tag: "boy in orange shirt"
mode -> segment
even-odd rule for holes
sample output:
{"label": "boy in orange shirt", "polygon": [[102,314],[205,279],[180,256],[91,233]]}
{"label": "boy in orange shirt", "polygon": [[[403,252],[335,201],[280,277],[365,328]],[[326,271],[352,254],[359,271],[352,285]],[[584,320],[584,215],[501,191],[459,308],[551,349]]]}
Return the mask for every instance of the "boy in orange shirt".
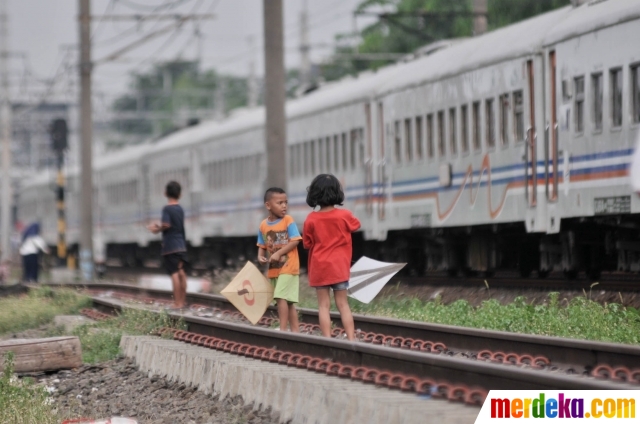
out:
{"label": "boy in orange shirt", "polygon": [[261,264],[269,263],[268,277],[274,286],[274,299],[276,299],[281,331],[286,331],[289,325],[292,332],[299,332],[299,324],[295,303],[298,303],[299,289],[299,261],[297,246],[302,238],[292,217],[286,214],[288,205],[287,195],[282,188],[272,187],[265,192],[264,198],[265,206],[269,214],[268,218],[262,221],[259,228],[257,244],[258,248],[258,259]]}

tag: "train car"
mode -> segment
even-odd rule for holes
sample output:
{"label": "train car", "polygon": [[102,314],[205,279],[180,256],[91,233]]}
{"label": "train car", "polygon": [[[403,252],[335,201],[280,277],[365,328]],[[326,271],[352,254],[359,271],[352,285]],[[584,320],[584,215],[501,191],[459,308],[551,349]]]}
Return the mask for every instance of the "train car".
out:
{"label": "train car", "polygon": [[[640,270],[640,244],[636,243],[639,201],[627,183],[628,166],[640,118],[640,58],[632,43],[618,42],[639,36],[640,3],[633,0],[606,0],[565,7],[477,37],[433,44],[415,59],[328,84],[287,104],[287,160],[290,213],[301,228],[309,208],[305,205],[306,188],[317,173],[331,172],[340,178],[347,196],[345,206],[353,210],[364,226],[355,241],[358,252],[382,259],[409,262],[408,272],[418,275],[434,271],[489,275],[499,268],[518,269],[522,275],[545,275],[556,269],[573,278],[581,270],[596,278],[601,269]],[[130,149],[96,161],[99,214],[96,222],[109,247],[108,254],[132,265],[158,256],[159,237],[144,230],[149,220],[159,218],[165,182],[175,178],[183,185],[182,203],[187,213],[187,232],[194,261],[201,268],[221,267],[254,256],[257,224],[264,216],[262,196],[266,174],[264,108],[236,111],[224,122],[208,122],[174,133],[157,143]],[[19,214],[30,215],[35,187],[42,183],[35,179],[19,201]],[[78,231],[72,220],[69,232]]]}

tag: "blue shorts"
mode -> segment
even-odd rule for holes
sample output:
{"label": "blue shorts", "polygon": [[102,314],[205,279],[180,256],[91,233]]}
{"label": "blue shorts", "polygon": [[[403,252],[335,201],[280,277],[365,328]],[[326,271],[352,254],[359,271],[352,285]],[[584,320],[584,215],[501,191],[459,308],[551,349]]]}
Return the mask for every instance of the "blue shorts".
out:
{"label": "blue shorts", "polygon": [[334,292],[336,291],[340,291],[347,290],[349,287],[349,283],[350,282],[346,281],[344,282],[336,283],[334,284],[316,287],[316,289],[318,289],[331,288]]}

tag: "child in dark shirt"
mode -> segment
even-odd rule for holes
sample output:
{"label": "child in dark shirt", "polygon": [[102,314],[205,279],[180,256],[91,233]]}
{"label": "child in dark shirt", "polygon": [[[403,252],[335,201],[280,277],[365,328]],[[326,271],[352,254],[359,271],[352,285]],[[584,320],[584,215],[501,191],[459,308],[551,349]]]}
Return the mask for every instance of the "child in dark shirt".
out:
{"label": "child in dark shirt", "polygon": [[148,229],[155,234],[162,232],[162,246],[161,253],[166,271],[171,276],[175,306],[175,308],[184,308],[186,305],[186,278],[185,267],[187,263],[186,246],[186,240],[184,228],[184,212],[182,208],[179,204],[179,200],[181,193],[181,187],[179,183],[175,181],[171,181],[166,185],[165,194],[168,200],[168,204],[162,209],[162,218],[161,223],[154,223],[148,226]]}

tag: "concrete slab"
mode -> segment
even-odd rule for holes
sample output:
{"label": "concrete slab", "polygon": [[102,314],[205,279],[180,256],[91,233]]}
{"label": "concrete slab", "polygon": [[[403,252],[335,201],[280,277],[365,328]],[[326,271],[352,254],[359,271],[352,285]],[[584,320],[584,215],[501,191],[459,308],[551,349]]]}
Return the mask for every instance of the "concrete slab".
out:
{"label": "concrete slab", "polygon": [[122,336],[121,348],[125,356],[133,358],[141,370],[153,375],[159,375],[223,397],[240,395],[247,404],[253,404],[254,409],[270,407],[280,415],[281,422],[325,424],[346,423],[407,423],[433,424],[452,423],[461,424],[474,423],[480,408],[440,400],[426,399],[419,396],[290,367],[275,364],[174,341],[148,336]]}

